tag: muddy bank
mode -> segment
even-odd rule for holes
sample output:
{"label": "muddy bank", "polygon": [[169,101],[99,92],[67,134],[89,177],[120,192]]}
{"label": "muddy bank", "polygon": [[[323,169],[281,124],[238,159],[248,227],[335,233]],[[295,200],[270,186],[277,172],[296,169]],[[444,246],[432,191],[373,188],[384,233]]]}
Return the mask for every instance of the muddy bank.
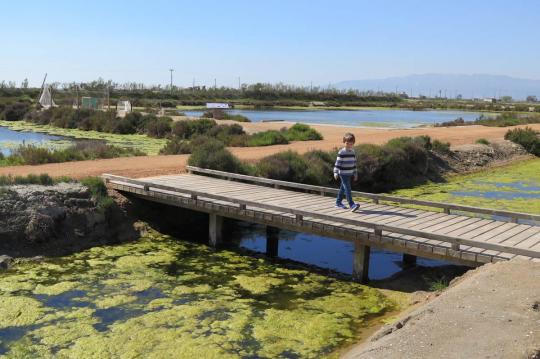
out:
{"label": "muddy bank", "polygon": [[439,296],[416,310],[401,317],[391,324],[384,327],[372,336],[368,342],[354,348],[344,355],[344,358],[506,358],[539,358],[540,351],[540,264],[527,261],[515,260],[485,265],[453,281],[448,289]]}
{"label": "muddy bank", "polygon": [[120,208],[114,205],[103,209],[92,196],[88,188],[78,183],[60,183],[53,186],[33,185],[19,185],[0,187],[0,254],[16,257],[26,257],[40,255],[60,255],[75,252],[92,246],[118,242],[135,238],[137,234],[133,229],[132,223]]}

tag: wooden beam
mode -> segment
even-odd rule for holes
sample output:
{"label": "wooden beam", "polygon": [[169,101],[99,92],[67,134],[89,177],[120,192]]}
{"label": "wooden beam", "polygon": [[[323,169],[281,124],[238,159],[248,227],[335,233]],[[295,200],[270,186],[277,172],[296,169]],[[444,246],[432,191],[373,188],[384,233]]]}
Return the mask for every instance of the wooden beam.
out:
{"label": "wooden beam", "polygon": [[415,266],[417,261],[417,256],[412,255],[405,253],[403,255],[403,267],[405,268],[409,268]]}
{"label": "wooden beam", "polygon": [[223,217],[214,213],[209,213],[209,245],[215,248],[222,243],[223,238],[222,237],[222,233]]}
{"label": "wooden beam", "polygon": [[370,247],[360,243],[357,239],[354,243],[355,250],[353,256],[353,270],[352,274],[353,280],[362,283],[367,283],[369,280],[369,269],[370,251]]}
{"label": "wooden beam", "polygon": [[274,258],[278,256],[279,240],[279,228],[271,226],[266,226],[266,255],[269,257]]}

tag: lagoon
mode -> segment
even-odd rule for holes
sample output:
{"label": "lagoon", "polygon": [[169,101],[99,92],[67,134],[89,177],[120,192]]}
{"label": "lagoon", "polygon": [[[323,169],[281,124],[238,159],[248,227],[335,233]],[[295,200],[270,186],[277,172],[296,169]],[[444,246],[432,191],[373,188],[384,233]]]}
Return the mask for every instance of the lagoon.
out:
{"label": "lagoon", "polygon": [[42,133],[30,132],[24,132],[16,131],[9,129],[5,127],[0,127],[0,152],[4,155],[9,155],[13,149],[21,145],[27,144],[25,145],[48,146],[53,141],[59,141],[64,139],[63,137],[50,135]]}
{"label": "lagoon", "polygon": [[[225,111],[232,115],[242,115],[248,118],[253,122],[270,121],[278,121],[297,122],[309,124],[327,124],[348,126],[371,127],[410,128],[421,126],[428,126],[447,121],[452,121],[460,117],[467,121],[473,121],[482,115],[478,112],[432,110],[422,111],[400,110],[379,110],[375,109],[357,110],[252,110],[234,109]],[[199,117],[205,112],[200,110],[198,111],[179,111],[189,116],[194,116]]]}

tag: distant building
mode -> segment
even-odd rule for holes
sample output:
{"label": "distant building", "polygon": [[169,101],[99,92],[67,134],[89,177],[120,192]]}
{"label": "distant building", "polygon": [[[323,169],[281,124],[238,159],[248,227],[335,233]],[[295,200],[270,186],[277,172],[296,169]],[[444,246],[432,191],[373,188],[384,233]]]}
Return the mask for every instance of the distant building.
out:
{"label": "distant building", "polygon": [[498,101],[494,98],[484,98],[483,101],[486,102],[492,103],[496,103]]}
{"label": "distant building", "polygon": [[98,98],[92,97],[82,97],[81,100],[81,108],[85,109],[89,109],[96,110],[99,108],[99,103]]}
{"label": "distant building", "polygon": [[325,102],[317,101],[312,101],[311,103],[310,101],[310,106],[316,107],[317,106],[326,106]]}
{"label": "distant building", "polygon": [[116,107],[117,115],[120,117],[124,117],[124,116],[132,111],[132,106],[130,102],[131,101],[118,101]]}
{"label": "distant building", "polygon": [[230,104],[226,103],[206,103],[206,108],[209,109],[229,109],[233,107]]}

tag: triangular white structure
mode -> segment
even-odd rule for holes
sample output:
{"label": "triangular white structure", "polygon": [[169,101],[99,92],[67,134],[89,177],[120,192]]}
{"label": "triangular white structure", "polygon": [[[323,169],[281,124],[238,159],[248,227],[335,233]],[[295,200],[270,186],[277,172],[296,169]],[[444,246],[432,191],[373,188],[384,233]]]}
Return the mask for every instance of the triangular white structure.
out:
{"label": "triangular white structure", "polygon": [[47,109],[51,107],[55,107],[56,105],[53,100],[52,97],[50,86],[46,85],[45,87],[44,85],[43,91],[40,97],[39,101],[40,105],[46,109]]}

